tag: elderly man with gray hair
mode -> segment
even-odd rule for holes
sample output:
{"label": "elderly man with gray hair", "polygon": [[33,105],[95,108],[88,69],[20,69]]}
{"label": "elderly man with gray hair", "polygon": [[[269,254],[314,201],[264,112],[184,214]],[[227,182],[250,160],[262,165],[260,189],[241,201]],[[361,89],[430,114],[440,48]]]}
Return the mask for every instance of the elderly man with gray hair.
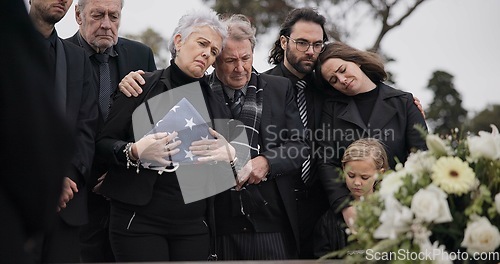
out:
{"label": "elderly man with gray hair", "polygon": [[225,47],[215,61],[215,70],[210,77],[211,88],[217,96],[223,97],[232,114],[232,118],[241,121],[247,132],[251,158],[246,164],[241,164],[242,168],[238,174],[238,186],[217,195],[215,199],[215,212],[219,259],[224,260],[273,260],[298,258],[298,227],[296,205],[293,190],[294,179],[299,176],[301,165],[310,152],[304,137],[302,124],[290,82],[287,78],[257,73],[253,67],[253,53],[255,45],[255,30],[244,15],[234,15],[226,20],[229,33]]}
{"label": "elderly man with gray hair", "polygon": [[[125,0],[79,0],[75,8],[75,17],[80,29],[67,40],[83,48],[90,59],[93,71],[93,79],[98,88],[99,106],[99,121],[96,133],[100,132],[106,120],[113,101],[112,99],[119,81],[129,72],[141,69],[148,71],[157,70],[152,50],[142,43],[118,37],[118,31],[121,19],[121,13]],[[81,261],[86,262],[113,262],[114,258],[109,241],[109,201],[93,191],[94,186],[101,180],[108,170],[101,155],[95,155],[87,190],[80,190],[88,193],[88,204],[89,222],[81,228],[80,234],[81,252]]]}

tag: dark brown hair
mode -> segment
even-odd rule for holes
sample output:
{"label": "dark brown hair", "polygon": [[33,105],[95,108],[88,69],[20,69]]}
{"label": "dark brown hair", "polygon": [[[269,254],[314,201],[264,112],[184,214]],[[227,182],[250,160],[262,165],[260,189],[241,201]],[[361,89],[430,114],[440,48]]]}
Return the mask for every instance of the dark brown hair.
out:
{"label": "dark brown hair", "polygon": [[284,36],[288,37],[291,35],[292,27],[299,21],[306,21],[315,23],[321,26],[323,33],[323,42],[328,42],[328,37],[325,32],[324,25],[326,21],[325,17],[321,15],[311,8],[298,8],[292,10],[287,16],[281,26],[278,38],[275,42],[273,48],[271,49],[268,61],[271,64],[278,64],[282,62],[284,58],[284,51],[281,46],[280,36]]}
{"label": "dark brown hair", "polygon": [[336,58],[341,59],[345,61],[349,61],[360,65],[361,70],[366,74],[371,81],[377,84],[387,79],[387,74],[385,71],[383,62],[379,55],[375,53],[367,51],[363,51],[359,50],[341,42],[333,42],[325,45],[325,49],[318,57],[317,69],[316,70],[317,74],[321,75],[320,66],[327,60],[332,58]]}

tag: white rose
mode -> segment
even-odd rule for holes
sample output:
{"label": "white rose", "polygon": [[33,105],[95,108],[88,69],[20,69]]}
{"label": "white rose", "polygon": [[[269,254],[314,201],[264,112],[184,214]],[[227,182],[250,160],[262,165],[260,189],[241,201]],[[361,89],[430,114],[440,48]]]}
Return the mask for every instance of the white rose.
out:
{"label": "white rose", "polygon": [[451,151],[450,147],[445,144],[444,140],[441,139],[438,135],[430,134],[426,136],[426,144],[430,152],[434,154],[435,156],[439,157],[447,155]]}
{"label": "white rose", "polygon": [[385,199],[385,207],[384,211],[380,214],[379,220],[382,224],[374,231],[373,237],[377,239],[387,239],[385,238],[393,239],[397,238],[398,235],[409,231],[412,223],[413,218],[413,214],[409,208],[401,205],[394,197],[390,196]]}
{"label": "white rose", "polygon": [[479,136],[472,136],[468,137],[468,145],[470,153],[470,157],[472,158],[473,162],[482,157],[493,160],[500,159],[500,137],[497,126],[491,125],[492,129],[491,133],[483,131],[478,132]]}
{"label": "white rose", "polygon": [[441,223],[448,222],[452,221],[452,217],[450,211],[447,201],[447,197],[446,193],[435,185],[431,184],[424,189],[421,189],[416,193],[414,195],[411,202],[411,209],[417,219],[421,219],[429,223],[433,222],[436,223]]}
{"label": "white rose", "polygon": [[382,197],[392,196],[395,192],[399,190],[403,183],[402,178],[407,174],[406,170],[403,169],[403,170],[392,172],[384,176],[380,184],[380,188],[379,192]]}
{"label": "white rose", "polygon": [[497,193],[495,196],[495,205],[498,213],[500,214],[500,193]]}
{"label": "white rose", "polygon": [[406,171],[413,176],[413,182],[415,182],[426,173],[431,172],[433,166],[437,159],[428,151],[417,151],[417,152],[410,154],[407,160],[404,165]]}
{"label": "white rose", "polygon": [[461,246],[466,248],[468,253],[472,254],[476,252],[492,252],[500,246],[500,233],[497,227],[493,226],[486,217],[481,217],[471,222],[469,222],[465,231],[464,238],[461,244]]}

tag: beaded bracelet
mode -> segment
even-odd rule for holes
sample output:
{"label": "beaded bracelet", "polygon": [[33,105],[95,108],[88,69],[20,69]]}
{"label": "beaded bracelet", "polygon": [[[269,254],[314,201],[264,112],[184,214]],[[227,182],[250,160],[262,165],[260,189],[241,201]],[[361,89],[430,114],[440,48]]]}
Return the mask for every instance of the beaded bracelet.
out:
{"label": "beaded bracelet", "polygon": [[130,155],[131,157],[132,147],[133,143],[132,142],[128,142],[130,143],[127,143],[123,151],[125,154],[127,163],[126,164],[127,169],[129,169],[131,165],[132,166],[137,168],[136,171],[137,175],[139,173],[140,165],[140,160],[138,159],[135,163],[131,160]]}
{"label": "beaded bracelet", "polygon": [[229,161],[229,163],[233,172],[234,177],[237,178],[237,176],[236,163],[238,159],[236,156],[233,160]]}

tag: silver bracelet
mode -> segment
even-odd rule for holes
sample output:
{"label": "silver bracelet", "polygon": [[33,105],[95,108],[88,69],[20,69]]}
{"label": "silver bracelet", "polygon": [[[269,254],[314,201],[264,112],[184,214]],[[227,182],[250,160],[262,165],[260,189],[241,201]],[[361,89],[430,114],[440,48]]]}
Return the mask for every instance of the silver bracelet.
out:
{"label": "silver bracelet", "polygon": [[131,157],[132,149],[133,142],[128,142],[130,143],[127,143],[123,151],[125,153],[126,159],[126,166],[128,170],[131,166],[138,168],[136,170],[137,175],[139,173],[140,163],[140,159],[139,159],[135,162],[132,161],[130,157]]}
{"label": "silver bracelet", "polygon": [[237,172],[236,163],[238,159],[235,155],[235,158],[234,159],[229,161],[229,163],[231,167],[233,174],[233,175],[235,178],[236,180],[237,178]]}

